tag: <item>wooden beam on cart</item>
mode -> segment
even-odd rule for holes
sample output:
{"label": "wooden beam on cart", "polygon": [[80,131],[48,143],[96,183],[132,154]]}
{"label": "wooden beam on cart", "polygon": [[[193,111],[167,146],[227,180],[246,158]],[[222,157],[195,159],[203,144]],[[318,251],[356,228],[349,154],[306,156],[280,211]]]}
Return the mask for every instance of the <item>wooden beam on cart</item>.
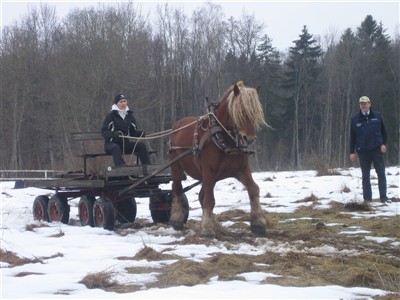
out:
{"label": "wooden beam on cart", "polygon": [[124,189],[119,192],[119,195],[122,195],[128,192],[136,187],[141,184],[145,182],[149,179],[160,173],[169,167],[173,164],[181,159],[186,156],[192,153],[192,148],[191,148],[186,151],[182,153],[175,158],[167,164],[162,167],[159,169],[154,171],[150,174],[144,177],[133,184]]}

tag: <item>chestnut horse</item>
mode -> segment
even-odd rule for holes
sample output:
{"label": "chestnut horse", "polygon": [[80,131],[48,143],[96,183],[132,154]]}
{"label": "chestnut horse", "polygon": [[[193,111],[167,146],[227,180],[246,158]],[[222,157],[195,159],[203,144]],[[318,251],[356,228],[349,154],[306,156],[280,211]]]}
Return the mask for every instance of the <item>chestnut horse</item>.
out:
{"label": "chestnut horse", "polygon": [[[259,188],[253,179],[251,170],[249,166],[247,145],[256,138],[256,130],[262,125],[268,125],[265,120],[262,107],[258,95],[258,89],[245,87],[242,81],[228,88],[218,104],[212,104],[209,113],[202,117],[189,116],[181,119],[174,124],[170,140],[169,159],[178,161],[171,165],[172,179],[172,199],[170,219],[170,224],[177,230],[182,230],[185,217],[181,203],[182,186],[181,181],[185,173],[203,183],[198,197],[203,210],[200,235],[206,237],[215,237],[213,226],[213,209],[215,205],[215,201],[213,189],[217,182],[228,177],[234,177],[246,187],[250,201],[251,209],[251,231],[258,235],[265,235],[267,222],[259,201]],[[179,155],[183,157],[177,159]]]}

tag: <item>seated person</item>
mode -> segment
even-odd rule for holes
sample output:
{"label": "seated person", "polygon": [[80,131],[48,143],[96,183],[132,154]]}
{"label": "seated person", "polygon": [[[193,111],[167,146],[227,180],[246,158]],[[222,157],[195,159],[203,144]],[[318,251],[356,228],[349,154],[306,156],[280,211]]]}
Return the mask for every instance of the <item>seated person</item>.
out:
{"label": "seated person", "polygon": [[122,155],[125,154],[131,154],[132,150],[139,157],[141,164],[151,164],[150,158],[146,146],[143,142],[136,142],[131,139],[123,138],[120,136],[144,137],[144,132],[137,130],[136,121],[132,112],[127,105],[127,98],[122,94],[118,94],[115,98],[111,110],[104,119],[101,131],[105,141],[104,149],[106,153],[112,155],[115,166],[122,166],[126,165]]}

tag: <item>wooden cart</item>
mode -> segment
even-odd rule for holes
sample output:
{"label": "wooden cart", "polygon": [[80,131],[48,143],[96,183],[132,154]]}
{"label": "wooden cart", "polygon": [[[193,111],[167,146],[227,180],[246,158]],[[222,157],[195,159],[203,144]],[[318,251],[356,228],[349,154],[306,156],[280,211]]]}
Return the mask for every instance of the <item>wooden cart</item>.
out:
{"label": "wooden cart", "polygon": [[[35,220],[56,221],[68,224],[70,212],[69,200],[79,198],[78,212],[79,220],[82,226],[102,227],[109,230],[113,230],[116,223],[131,223],[135,220],[137,211],[136,198],[149,198],[149,207],[153,221],[157,223],[164,223],[169,221],[172,197],[171,190],[164,190],[160,188],[161,184],[169,183],[172,179],[168,168],[173,162],[163,165],[142,165],[138,164],[120,167],[107,166],[101,174],[95,174],[87,170],[87,160],[101,156],[107,156],[103,151],[93,151],[93,144],[89,148],[85,143],[103,140],[100,133],[74,133],[71,138],[75,141],[80,142],[82,147],[80,156],[83,160],[83,170],[76,172],[66,172],[51,179],[23,180],[23,187],[34,187],[55,191],[51,196],[43,195],[35,197],[33,205],[33,216]],[[189,212],[189,207],[186,195],[183,192],[181,202],[186,214],[186,222]]]}

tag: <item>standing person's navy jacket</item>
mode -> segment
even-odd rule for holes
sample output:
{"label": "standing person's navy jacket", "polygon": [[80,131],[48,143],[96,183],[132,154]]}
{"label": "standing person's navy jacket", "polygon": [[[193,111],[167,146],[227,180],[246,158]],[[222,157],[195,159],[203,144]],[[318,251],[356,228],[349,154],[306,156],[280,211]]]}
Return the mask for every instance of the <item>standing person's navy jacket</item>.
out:
{"label": "standing person's navy jacket", "polygon": [[368,116],[365,116],[361,111],[353,116],[351,120],[350,148],[350,153],[360,152],[367,151],[375,149],[379,147],[383,144],[386,145],[387,141],[387,135],[381,114],[379,112],[375,112],[370,109],[370,112]]}

